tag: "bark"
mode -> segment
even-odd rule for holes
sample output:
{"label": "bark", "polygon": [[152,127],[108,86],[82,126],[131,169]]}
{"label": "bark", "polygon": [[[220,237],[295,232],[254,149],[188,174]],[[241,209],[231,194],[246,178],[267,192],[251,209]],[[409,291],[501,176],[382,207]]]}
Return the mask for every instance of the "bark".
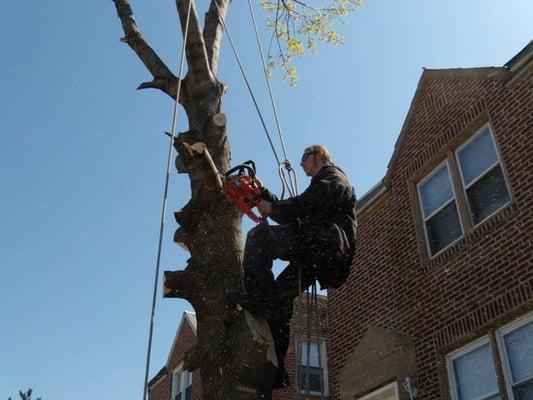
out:
{"label": "bark", "polygon": [[218,59],[220,51],[220,46],[223,34],[223,22],[226,16],[229,0],[213,0],[210,5],[208,12],[205,15],[204,32],[203,34],[206,45],[209,61],[212,73],[216,74],[217,71]]}
{"label": "bark", "polygon": [[[191,9],[186,50],[188,72],[182,81],[184,95],[179,97],[188,118],[189,130],[178,135],[174,143],[178,153],[176,164],[178,172],[189,174],[192,195],[190,201],[173,215],[180,226],[173,238],[191,253],[185,270],[165,272],[165,297],[178,297],[187,299],[195,308],[198,324],[197,334],[198,344],[185,356],[185,366],[190,369],[201,368],[202,385],[204,400],[226,400],[271,399],[272,382],[277,364],[272,338],[266,322],[255,318],[237,306],[237,301],[242,294],[242,266],[241,215],[229,201],[220,185],[220,175],[216,172],[229,170],[231,156],[227,137],[225,116],[220,112],[224,86],[215,77],[222,33],[222,23],[230,0],[212,0],[206,18],[203,33],[200,27],[195,4]],[[177,80],[141,35],[127,0],[114,0],[125,34],[125,42],[132,48],[154,77],[154,81],[142,84],[140,88],[157,88],[168,94],[174,93]],[[185,30],[189,0],[175,0],[183,31]]]}

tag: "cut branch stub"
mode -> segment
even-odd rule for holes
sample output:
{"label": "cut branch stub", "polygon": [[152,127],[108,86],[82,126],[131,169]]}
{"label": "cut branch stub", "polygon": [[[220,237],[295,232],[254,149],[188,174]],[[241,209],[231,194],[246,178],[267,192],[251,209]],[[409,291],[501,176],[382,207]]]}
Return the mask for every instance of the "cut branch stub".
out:
{"label": "cut branch stub", "polygon": [[[155,78],[151,81],[141,83],[136,90],[149,89],[158,89],[169,95],[172,99],[176,99],[179,80],[177,77],[173,76],[169,78]],[[180,95],[178,101],[183,105],[186,101],[186,86],[181,84]]]}
{"label": "cut branch stub", "polygon": [[207,148],[207,145],[203,142],[197,142],[192,145],[185,143],[183,143],[184,148],[188,151],[190,157],[194,160],[196,164],[194,168],[188,168],[190,177],[192,182],[203,180],[206,188],[221,190],[223,186],[221,178],[219,173]]}
{"label": "cut branch stub", "polygon": [[200,346],[196,345],[186,351],[184,355],[183,366],[184,369],[191,372],[199,368],[205,358],[205,349],[202,349]]}
{"label": "cut branch stub", "polygon": [[187,234],[184,228],[180,227],[175,231],[174,236],[174,242],[184,249],[184,250],[189,251],[191,250],[191,245],[192,241],[189,234]]}
{"label": "cut branch stub", "polygon": [[177,223],[191,234],[194,234],[198,226],[198,219],[201,214],[201,210],[198,205],[196,207],[193,202],[189,201],[181,210],[175,212],[174,215]]}
{"label": "cut branch stub", "polygon": [[211,119],[214,125],[218,127],[222,127],[226,126],[227,122],[227,117],[222,113],[217,113],[216,115],[215,113]]}
{"label": "cut branch stub", "polygon": [[191,272],[186,268],[185,270],[171,271],[164,271],[163,288],[163,297],[168,298],[180,298],[188,300],[192,303],[193,297],[196,292],[196,283]]}

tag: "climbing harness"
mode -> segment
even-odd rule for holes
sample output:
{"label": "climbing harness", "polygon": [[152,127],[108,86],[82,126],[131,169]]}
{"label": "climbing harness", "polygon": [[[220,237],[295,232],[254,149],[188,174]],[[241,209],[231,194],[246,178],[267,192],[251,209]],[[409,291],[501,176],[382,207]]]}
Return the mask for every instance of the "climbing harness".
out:
{"label": "climbing harness", "polygon": [[225,181],[228,197],[238,209],[257,223],[261,222],[263,219],[255,214],[252,210],[258,203],[261,199],[263,189],[261,183],[256,177],[256,171],[254,162],[250,160],[236,166],[225,173],[226,180]]}
{"label": "climbing harness", "polygon": [[159,236],[154,281],[149,332],[147,349],[143,395],[143,400],[147,400],[148,390],[148,378],[150,365],[151,351],[152,344],[156,302],[158,286],[158,279],[161,262],[162,245],[168,195],[169,180],[171,168],[171,161],[174,141],[176,132],[178,105],[181,91],[182,75],[185,56],[185,50],[188,37],[188,31],[192,6],[193,1],[190,1],[188,8],[185,26],[183,43],[180,60],[180,64],[178,76],[178,84],[176,96],[174,104],[171,133],[170,137],[164,185],[164,191],[161,215]]}

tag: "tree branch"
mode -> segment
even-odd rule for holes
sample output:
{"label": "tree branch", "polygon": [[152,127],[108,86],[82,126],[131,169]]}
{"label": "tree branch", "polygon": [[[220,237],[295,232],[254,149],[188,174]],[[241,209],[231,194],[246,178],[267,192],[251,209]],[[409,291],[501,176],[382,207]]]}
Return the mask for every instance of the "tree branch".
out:
{"label": "tree branch", "polygon": [[175,0],[183,35],[185,36],[185,30],[187,22],[187,18],[189,7],[189,3],[191,3],[187,43],[185,48],[189,71],[188,74],[192,80],[198,82],[215,81],[214,77],[209,66],[206,48],[200,25],[194,0]]}
{"label": "tree branch", "polygon": [[212,72],[216,75],[221,42],[224,30],[223,23],[225,20],[227,11],[229,4],[229,0],[212,0],[208,11],[205,15],[204,31],[203,34],[207,51],[208,58]]}
{"label": "tree branch", "polygon": [[155,79],[150,83],[144,83],[139,86],[139,89],[150,88],[156,88],[161,90],[170,96],[175,98],[177,91],[177,85],[178,79],[165,64],[143,37],[138,27],[130,5],[128,0],[113,0],[117,11],[118,17],[120,18],[125,36],[121,40],[129,45],[130,48],[135,52]]}

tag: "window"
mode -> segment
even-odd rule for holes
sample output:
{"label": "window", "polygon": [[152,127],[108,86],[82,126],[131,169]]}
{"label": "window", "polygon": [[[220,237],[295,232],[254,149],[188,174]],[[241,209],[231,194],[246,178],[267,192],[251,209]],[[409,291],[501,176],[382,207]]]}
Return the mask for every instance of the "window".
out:
{"label": "window", "polygon": [[392,383],[379,389],[369,394],[358,399],[359,400],[398,400],[398,386],[396,382]]}
{"label": "window", "polygon": [[171,400],[190,400],[192,397],[192,373],[188,371],[184,371],[180,369],[175,370],[172,377],[172,395]]}
{"label": "window", "polygon": [[327,362],[326,357],[326,345],[324,341],[309,342],[309,347],[307,342],[304,341],[299,343],[298,349],[299,359],[299,363],[298,367],[299,371],[299,387],[301,392],[309,392],[309,394],[327,395],[327,370],[326,366]]}
{"label": "window", "polygon": [[506,385],[510,400],[522,400],[533,399],[533,313],[529,317],[508,326],[502,329],[498,332],[498,340],[499,348],[504,369]]}
{"label": "window", "polygon": [[468,142],[456,151],[456,155],[461,175],[463,189],[465,192],[469,211],[470,221],[474,227],[492,215],[510,202],[510,196],[504,176],[492,133],[488,124]]}
{"label": "window", "polygon": [[499,399],[498,383],[489,338],[486,337],[481,340],[449,355],[447,360],[449,380],[451,385],[452,399],[457,400],[486,400]]}
{"label": "window", "polygon": [[448,247],[468,232],[510,203],[511,198],[490,125],[486,124],[468,141],[453,152],[449,152],[446,160],[420,181],[417,186],[426,243],[429,256],[433,257]]}
{"label": "window", "polygon": [[431,174],[419,183],[418,188],[420,198],[426,238],[430,255],[433,256],[448,246],[462,236],[462,230],[447,162],[433,170]]}
{"label": "window", "polygon": [[[500,399],[499,387],[505,387],[507,391],[509,400],[533,400],[533,311],[522,318],[477,341],[447,355],[446,360],[452,400],[489,400]],[[495,362],[499,363],[504,372],[503,377],[497,377]],[[492,351],[491,341],[499,349],[496,358]]]}

